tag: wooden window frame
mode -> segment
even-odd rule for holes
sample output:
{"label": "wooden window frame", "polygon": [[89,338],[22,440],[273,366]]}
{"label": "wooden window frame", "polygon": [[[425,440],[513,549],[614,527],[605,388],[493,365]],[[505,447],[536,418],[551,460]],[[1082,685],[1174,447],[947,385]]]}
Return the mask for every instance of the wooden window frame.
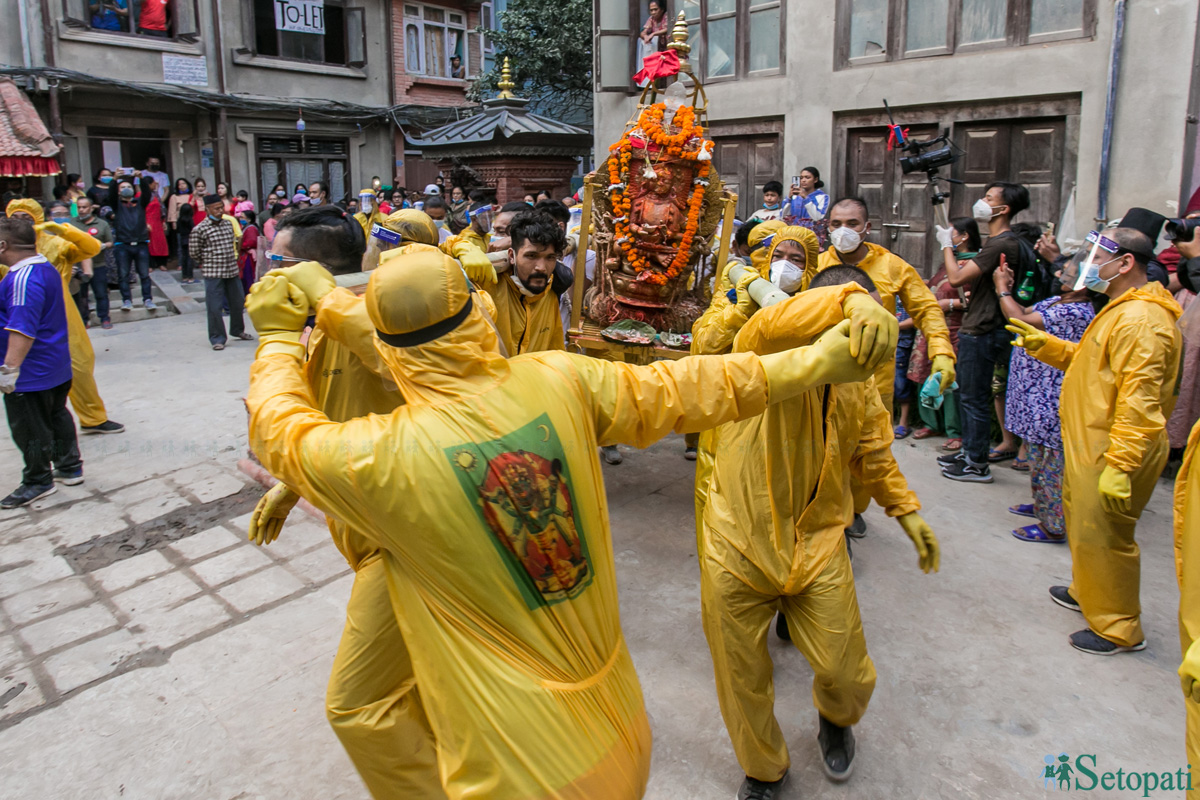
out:
{"label": "wooden window frame", "polygon": [[[257,17],[254,6],[254,0],[244,0],[244,20],[248,25],[251,46],[247,49],[257,58],[268,59],[275,61],[361,69],[365,68],[368,58],[368,50],[366,34],[366,7],[359,5],[351,5],[350,0],[325,0],[326,5],[341,8],[343,15],[343,51],[347,57],[344,63],[324,61],[324,36],[329,35],[323,33],[321,47],[322,57],[320,61],[309,59],[278,55],[282,50],[282,34],[287,32],[275,29],[276,54],[259,53],[257,46]],[[361,18],[361,29],[364,37],[361,45],[362,61],[350,60],[351,48],[351,26],[347,23],[353,13]]]}
{"label": "wooden window frame", "polygon": [[[466,10],[424,2],[406,0],[402,5],[401,14],[406,52],[405,68],[408,75],[435,80],[456,81],[465,82],[473,77],[470,67],[470,47],[468,34],[473,30],[468,26],[469,18]],[[424,34],[426,25],[443,28],[447,33],[452,30],[460,33],[463,47],[462,64],[464,71],[464,78],[454,78],[450,76],[449,51],[444,55],[447,75],[430,75],[427,71],[428,64]],[[420,71],[412,72],[408,70],[407,59],[407,32],[409,25],[418,25],[419,57]],[[445,22],[434,22],[424,19],[424,12],[426,8],[442,11],[446,14]],[[449,22],[451,13],[461,15],[463,21],[460,27]],[[407,12],[407,7],[416,7],[419,11],[420,17],[410,17]],[[445,37],[446,46],[449,47],[449,35]]]}
{"label": "wooden window frame", "polygon": [[[199,0],[171,0],[169,34],[164,41],[194,43],[199,40]],[[153,41],[160,38],[137,33],[135,21],[130,19],[130,31],[113,31],[91,27],[91,16],[88,6],[88,0],[62,0],[62,21],[69,28],[92,31],[99,34],[127,38],[134,38],[140,41]]]}
{"label": "wooden window frame", "polygon": [[[754,78],[770,77],[786,74],[786,26],[787,0],[778,0],[780,18],[779,67],[774,69],[750,71],[750,21],[751,11],[750,0],[736,0],[735,12],[718,14],[717,20],[733,18],[735,22],[735,66],[732,74],[719,76],[709,76],[707,72],[708,40],[708,10],[709,0],[699,0],[700,12],[698,20],[699,32],[697,43],[689,57],[694,72],[708,85]],[[763,11],[775,6],[756,7],[755,11]]]}
{"label": "wooden window frame", "polygon": [[927,48],[906,53],[908,0],[887,0],[887,9],[884,53],[867,56],[851,57],[849,53],[852,0],[836,0],[835,37],[835,68],[840,70],[866,65],[957,55],[1004,48],[1037,45],[1053,42],[1094,40],[1097,28],[1098,10],[1097,0],[1083,0],[1082,26],[1078,29],[1040,34],[1030,34],[1032,0],[1007,0],[1005,37],[994,41],[960,44],[962,4],[963,0],[949,0],[946,43],[944,47]]}

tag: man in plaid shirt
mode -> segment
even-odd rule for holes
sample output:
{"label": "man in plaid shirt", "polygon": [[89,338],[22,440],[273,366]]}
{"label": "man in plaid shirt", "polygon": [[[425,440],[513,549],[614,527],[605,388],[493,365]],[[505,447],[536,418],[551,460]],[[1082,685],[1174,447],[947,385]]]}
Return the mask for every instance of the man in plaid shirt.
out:
{"label": "man in plaid shirt", "polygon": [[252,340],[253,336],[245,331],[243,311],[244,307],[244,291],[239,272],[236,241],[237,235],[233,219],[225,215],[223,203],[218,194],[205,195],[206,218],[194,227],[189,239],[189,254],[198,265],[204,278],[209,340],[214,350],[224,350],[227,338],[222,313],[223,307],[227,302],[230,316],[230,335],[237,339]]}

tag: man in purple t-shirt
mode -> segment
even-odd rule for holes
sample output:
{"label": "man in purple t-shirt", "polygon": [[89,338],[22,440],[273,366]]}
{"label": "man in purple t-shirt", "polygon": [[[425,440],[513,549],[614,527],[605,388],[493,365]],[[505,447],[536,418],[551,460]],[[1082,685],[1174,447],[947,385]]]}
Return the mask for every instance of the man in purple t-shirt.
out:
{"label": "man in purple t-shirt", "polygon": [[36,251],[36,230],[32,221],[19,217],[0,217],[0,264],[7,271],[0,283],[0,386],[12,438],[23,455],[25,464],[20,487],[0,501],[0,510],[21,507],[55,491],[55,481],[73,485],[83,482],[82,462],[77,443],[75,422],[66,406],[72,375],[66,316],[61,279],[56,269]]}

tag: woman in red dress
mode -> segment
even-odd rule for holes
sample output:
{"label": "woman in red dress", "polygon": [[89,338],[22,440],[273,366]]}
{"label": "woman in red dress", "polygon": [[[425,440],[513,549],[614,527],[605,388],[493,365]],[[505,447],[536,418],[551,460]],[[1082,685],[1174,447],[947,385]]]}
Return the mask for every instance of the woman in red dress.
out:
{"label": "woman in red dress", "polygon": [[145,211],[146,221],[150,231],[149,250],[152,265],[163,271],[167,269],[166,264],[169,253],[169,246],[166,238],[163,206],[157,194],[158,186],[157,181],[151,181],[151,189],[155,195],[147,205]]}

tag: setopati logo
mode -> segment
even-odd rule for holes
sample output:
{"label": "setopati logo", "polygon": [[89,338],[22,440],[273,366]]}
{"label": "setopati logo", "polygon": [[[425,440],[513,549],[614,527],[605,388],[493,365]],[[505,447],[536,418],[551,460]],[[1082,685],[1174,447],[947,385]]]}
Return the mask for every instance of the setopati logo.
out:
{"label": "setopati logo", "polygon": [[1066,752],[1055,755],[1045,755],[1042,773],[1043,788],[1064,791],[1089,791],[1096,790],[1133,792],[1146,799],[1160,792],[1192,791],[1191,765],[1173,772],[1158,772],[1131,770],[1122,767],[1112,770],[1100,766],[1096,754],[1081,754],[1072,759]]}

